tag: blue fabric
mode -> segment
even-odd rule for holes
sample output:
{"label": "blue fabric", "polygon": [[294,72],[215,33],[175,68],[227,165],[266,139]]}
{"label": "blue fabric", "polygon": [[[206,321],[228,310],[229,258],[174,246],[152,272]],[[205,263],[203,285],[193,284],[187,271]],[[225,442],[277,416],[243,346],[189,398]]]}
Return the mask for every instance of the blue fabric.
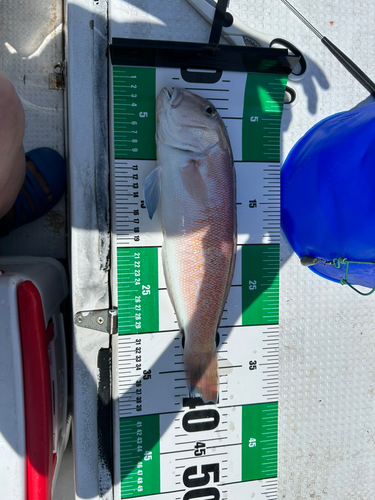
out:
{"label": "blue fabric", "polygon": [[[317,124],[302,137],[290,152],[282,168],[281,175],[281,221],[282,227],[293,249],[299,256],[308,255],[329,260],[339,257],[368,262],[375,261],[375,102],[361,108],[331,116]],[[350,264],[348,280],[351,284],[367,286],[371,288],[375,286],[375,265]],[[319,264],[309,268],[314,272],[323,277],[339,282],[346,272],[343,264],[340,269]]]}
{"label": "blue fabric", "polygon": [[[0,221],[0,236],[4,235],[28,222],[34,221],[52,209],[59,201],[66,189],[66,178],[67,174],[65,162],[61,155],[52,148],[37,148],[26,153],[26,159],[30,159],[34,164],[42,175],[49,186],[52,196],[52,201],[50,201],[29,169],[26,168],[26,173],[23,186],[29,194],[33,203],[35,214],[34,214],[22,190],[20,192],[14,204],[15,214],[15,224],[11,226],[9,217],[5,216]],[[26,220],[23,219],[25,214]]]}
{"label": "blue fabric", "polygon": [[53,197],[54,204],[56,204],[62,196],[66,188],[66,176],[67,174],[65,161],[61,155],[56,151],[50,148],[45,147],[37,148],[26,153],[26,158],[31,159],[46,181],[49,187]]}

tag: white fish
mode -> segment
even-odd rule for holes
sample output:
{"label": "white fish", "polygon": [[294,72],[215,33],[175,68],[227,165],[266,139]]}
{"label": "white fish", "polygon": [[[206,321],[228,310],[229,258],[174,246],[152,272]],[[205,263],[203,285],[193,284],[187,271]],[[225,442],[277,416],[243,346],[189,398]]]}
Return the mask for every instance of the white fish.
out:
{"label": "white fish", "polygon": [[175,88],[171,96],[165,87],[159,94],[156,107],[157,121],[156,141],[157,145],[157,167],[146,179],[144,192],[146,205],[151,219],[159,203],[161,211],[161,222],[164,240],[162,249],[164,273],[170,298],[175,310],[179,326],[184,335],[184,366],[190,397],[202,397],[204,402],[218,402],[218,382],[216,344],[216,336],[233,276],[236,247],[236,196],[235,175],[232,153],[225,125],[211,102],[184,89]]}

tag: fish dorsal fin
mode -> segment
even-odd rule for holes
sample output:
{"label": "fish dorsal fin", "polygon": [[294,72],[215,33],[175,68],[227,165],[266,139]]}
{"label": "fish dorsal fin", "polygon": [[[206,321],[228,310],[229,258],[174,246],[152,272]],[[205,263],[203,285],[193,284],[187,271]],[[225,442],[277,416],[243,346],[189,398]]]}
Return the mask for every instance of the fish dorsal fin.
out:
{"label": "fish dorsal fin", "polygon": [[148,175],[145,181],[144,192],[145,202],[148,212],[150,220],[152,218],[158,205],[160,197],[161,189],[161,167],[159,166]]}
{"label": "fish dorsal fin", "polygon": [[209,200],[207,187],[205,182],[198,168],[200,164],[200,162],[193,159],[189,159],[180,169],[181,173],[181,178],[184,186],[187,191],[192,198],[196,201],[200,203],[207,209],[209,205]]}

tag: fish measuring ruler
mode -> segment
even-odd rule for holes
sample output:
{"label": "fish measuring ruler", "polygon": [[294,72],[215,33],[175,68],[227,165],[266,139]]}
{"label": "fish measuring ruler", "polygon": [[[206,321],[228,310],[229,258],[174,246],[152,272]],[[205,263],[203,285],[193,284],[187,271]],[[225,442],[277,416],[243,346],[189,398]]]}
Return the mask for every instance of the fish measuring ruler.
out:
{"label": "fish measuring ruler", "polygon": [[[279,195],[280,127],[287,76],[274,74],[224,72],[216,84],[194,84],[184,81],[180,69],[112,66],[114,163],[116,223],[117,293],[119,320],[118,351],[116,355],[119,409],[119,467],[121,474],[121,498],[146,498],[152,494],[154,499],[183,500],[198,498],[209,500],[277,499],[278,345],[280,202]],[[162,237],[158,212],[150,222],[143,198],[144,179],[156,167],[155,130],[155,99],[163,86],[171,90],[173,86],[181,86],[211,100],[221,114],[227,127],[233,149],[237,179],[238,246],[235,273],[219,331],[218,357],[220,382],[220,399],[217,405],[202,405],[200,400],[188,398],[182,358],[183,350],[175,315],[166,290],[161,261]]]}

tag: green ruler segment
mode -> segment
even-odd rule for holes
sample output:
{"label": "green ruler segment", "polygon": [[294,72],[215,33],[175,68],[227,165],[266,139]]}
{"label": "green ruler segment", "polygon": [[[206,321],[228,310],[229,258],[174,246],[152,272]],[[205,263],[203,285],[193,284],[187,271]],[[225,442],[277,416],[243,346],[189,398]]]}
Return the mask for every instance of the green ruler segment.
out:
{"label": "green ruler segment", "polygon": [[279,245],[244,245],[242,249],[242,325],[248,325],[277,324],[279,320]]}
{"label": "green ruler segment", "polygon": [[277,477],[277,446],[278,424],[278,403],[273,403],[243,406],[242,409],[242,479],[248,481],[273,477]]}
{"label": "green ruler segment", "polygon": [[150,159],[156,159],[155,132],[155,68],[143,68],[113,67],[113,85],[114,95],[113,99],[114,119],[114,138],[115,158]]}
{"label": "green ruler segment", "polygon": [[118,300],[118,324],[119,334],[143,333],[148,332],[158,331],[159,325],[158,314],[159,316],[158,293],[158,261],[157,248],[117,248]]}
{"label": "green ruler segment", "polygon": [[157,415],[134,417],[120,419],[120,441],[121,463],[121,498],[130,498],[138,496],[159,493],[160,491],[160,477],[159,416]]}
{"label": "green ruler segment", "polygon": [[248,74],[246,84],[243,113],[242,132],[243,138],[249,138],[242,141],[242,161],[267,162],[280,162],[280,127],[282,116],[285,89],[287,81],[287,76],[260,74]]}

